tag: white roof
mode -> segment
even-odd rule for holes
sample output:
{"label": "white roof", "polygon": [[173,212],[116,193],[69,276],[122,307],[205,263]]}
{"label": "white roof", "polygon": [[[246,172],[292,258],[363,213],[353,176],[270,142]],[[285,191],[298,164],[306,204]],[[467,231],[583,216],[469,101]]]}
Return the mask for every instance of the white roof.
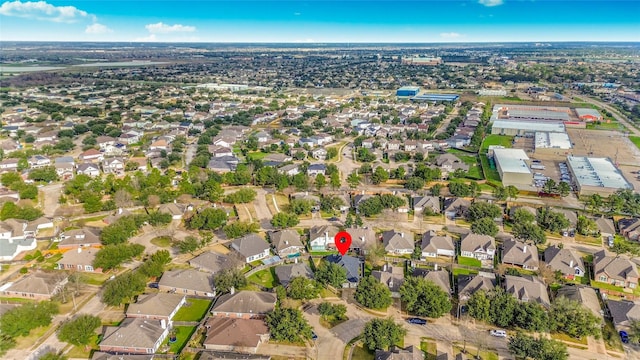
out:
{"label": "white roof", "polygon": [[602,117],[602,116],[597,110],[589,108],[576,108],[575,110],[578,116],[581,117],[587,115],[591,115],[598,118]]}
{"label": "white roof", "polygon": [[602,187],[620,189],[632,189],[632,187],[622,175],[621,173],[608,158],[593,158],[568,156],[567,159],[576,180],[582,186]]}
{"label": "white roof", "polygon": [[568,134],[564,133],[552,132],[535,132],[535,149],[542,148],[572,149],[572,144]]}
{"label": "white roof", "polygon": [[494,159],[500,167],[504,173],[517,173],[532,174],[526,162],[529,159],[524,150],[520,149],[494,149]]}
{"label": "white roof", "polygon": [[520,118],[539,119],[558,120],[569,121],[569,115],[565,112],[554,111],[548,110],[528,110],[512,109],[508,109],[508,116],[511,118]]}
{"label": "white roof", "polygon": [[513,120],[495,120],[493,123],[493,128],[510,129],[515,129],[536,132],[565,132],[565,128],[564,124],[557,122],[541,122]]}

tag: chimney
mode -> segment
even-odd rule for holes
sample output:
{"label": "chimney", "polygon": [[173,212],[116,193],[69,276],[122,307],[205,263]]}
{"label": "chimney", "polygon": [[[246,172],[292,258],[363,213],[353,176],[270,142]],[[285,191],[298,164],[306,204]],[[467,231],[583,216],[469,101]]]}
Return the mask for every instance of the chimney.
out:
{"label": "chimney", "polygon": [[522,249],[523,253],[526,253],[527,247],[525,244],[523,247],[523,251]]}
{"label": "chimney", "polygon": [[165,319],[161,319],[160,321],[161,327],[162,329],[166,329],[166,321]]}
{"label": "chimney", "polygon": [[434,271],[438,271],[438,264],[434,264]]}
{"label": "chimney", "polygon": [[573,268],[573,260],[571,260],[569,264],[569,267],[572,268]]}
{"label": "chimney", "polygon": [[387,264],[385,263],[383,267],[383,271],[386,272],[387,270]]}
{"label": "chimney", "polygon": [[236,288],[232,287],[230,289],[230,294],[233,295],[235,294],[235,289]]}
{"label": "chimney", "polygon": [[403,239],[404,238],[404,234],[405,233],[401,232],[400,235]]}
{"label": "chimney", "polygon": [[176,198],[175,200],[174,198],[173,203],[176,204],[177,202]]}

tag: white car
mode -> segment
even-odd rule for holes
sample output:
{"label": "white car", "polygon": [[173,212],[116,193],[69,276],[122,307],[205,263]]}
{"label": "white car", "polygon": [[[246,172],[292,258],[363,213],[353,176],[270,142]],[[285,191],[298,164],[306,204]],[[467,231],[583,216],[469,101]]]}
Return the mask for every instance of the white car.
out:
{"label": "white car", "polygon": [[494,329],[490,331],[490,333],[492,336],[506,338],[507,336],[506,330]]}

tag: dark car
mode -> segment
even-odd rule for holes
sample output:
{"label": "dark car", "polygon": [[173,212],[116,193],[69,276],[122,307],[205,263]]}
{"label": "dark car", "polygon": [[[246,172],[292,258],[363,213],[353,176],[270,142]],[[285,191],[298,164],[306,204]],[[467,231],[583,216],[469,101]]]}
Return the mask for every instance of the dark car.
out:
{"label": "dark car", "polygon": [[336,217],[332,217],[327,220],[329,221],[340,221],[340,219]]}
{"label": "dark car", "polygon": [[311,339],[313,340],[317,340],[318,338],[317,334],[314,332],[312,332],[312,336]]}
{"label": "dark car", "polygon": [[149,283],[148,286],[151,288],[159,289],[157,288],[159,288],[159,284],[156,282],[151,282],[153,283]]}
{"label": "dark car", "polygon": [[622,342],[626,344],[627,343],[629,342],[629,338],[627,332],[625,331],[620,331],[619,334]]}
{"label": "dark car", "polygon": [[423,319],[419,318],[409,318],[406,320],[410,323],[420,325],[426,325],[427,323],[427,321]]}

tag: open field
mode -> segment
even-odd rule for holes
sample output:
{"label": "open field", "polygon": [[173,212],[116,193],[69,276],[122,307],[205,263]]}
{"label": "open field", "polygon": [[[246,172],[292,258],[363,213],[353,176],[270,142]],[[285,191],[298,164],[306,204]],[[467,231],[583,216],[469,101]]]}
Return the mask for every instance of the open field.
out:
{"label": "open field", "polygon": [[513,136],[499,135],[487,135],[482,144],[480,153],[486,153],[489,146],[492,145],[500,145],[506,148],[511,148],[512,146]]}
{"label": "open field", "polygon": [[173,320],[176,321],[199,321],[205,316],[208,309],[211,303],[211,300],[201,299],[187,299],[186,303],[179,309],[175,316]]}

